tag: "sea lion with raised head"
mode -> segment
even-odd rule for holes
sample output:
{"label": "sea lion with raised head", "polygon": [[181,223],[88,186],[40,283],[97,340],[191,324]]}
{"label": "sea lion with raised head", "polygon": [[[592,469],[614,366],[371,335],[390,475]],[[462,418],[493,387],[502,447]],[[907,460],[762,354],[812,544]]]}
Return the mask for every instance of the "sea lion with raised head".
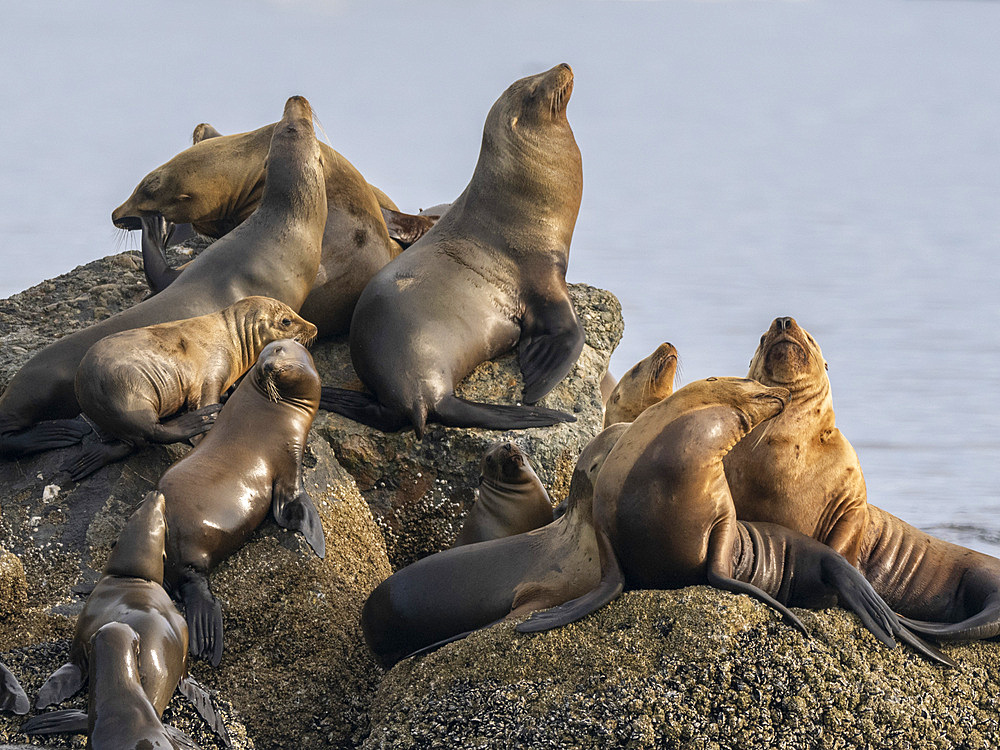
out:
{"label": "sea lion with raised head", "polygon": [[511,440],[493,443],[483,456],[478,487],[478,498],[468,513],[454,546],[485,541],[527,532],[553,522],[553,511],[549,496],[524,452]]}
{"label": "sea lion with raised head", "polygon": [[[216,417],[221,397],[256,361],[264,346],[277,339],[291,338],[307,345],[316,337],[316,327],[279,301],[252,295],[220,311],[190,319],[130,330],[106,337],[92,346],[81,362],[75,381],[75,392],[83,413],[98,426],[105,441],[93,444],[67,466],[72,480],[78,480],[108,463],[124,457],[148,443],[169,443],[185,440],[209,430]],[[161,420],[187,408],[188,412],[165,422]]]}
{"label": "sea lion with raised head", "polygon": [[190,632],[190,652],[218,666],[223,650],[223,627],[221,606],[210,591],[208,574],[222,561],[238,550],[271,511],[279,526],[300,531],[319,558],[325,555],[325,543],[318,513],[302,483],[302,460],[308,433],[317,411],[321,385],[310,352],[293,340],[279,340],[266,345],[256,363],[223,406],[212,429],[192,451],[165,472],[157,486],[166,497],[166,513],[168,526],[165,580],[172,593],[183,601]]}
{"label": "sea lion with raised head", "polygon": [[14,377],[0,398],[0,456],[12,457],[76,443],[89,428],[67,428],[64,421],[53,425],[45,420],[67,420],[81,411],[73,387],[78,365],[93,343],[116,332],[213,313],[250,295],[270,296],[298,311],[309,292],[319,266],[327,206],[322,158],[313,130],[311,109],[304,97],[289,98],[282,121],[273,130],[267,164],[267,181],[259,207],[250,218],[195,258],[181,277],[165,291],[95,324],[57,340],[32,357]]}
{"label": "sea lion with raised head", "polygon": [[582,161],[565,112],[573,87],[573,70],[564,63],[546,72],[516,81],[495,102],[486,119],[479,160],[468,187],[428,233],[374,276],[359,299],[351,325],[350,352],[357,375],[373,395],[342,389],[325,388],[321,406],[383,431],[395,431],[411,426],[420,439],[429,420],[449,426],[506,429],[546,426],[575,418],[559,411],[535,407],[476,403],[457,398],[454,387],[480,363],[517,347],[524,381],[523,402],[534,405],[572,369],[585,341],[564,281],[569,250],[582,192]]}
{"label": "sea lion with raised head", "polygon": [[475,630],[582,597],[597,600],[598,605],[619,595],[622,579],[616,576],[608,542],[595,532],[591,520],[591,498],[593,483],[605,458],[625,426],[616,425],[597,436],[581,453],[571,480],[568,511],[562,518],[533,531],[488,541],[461,546],[430,555],[392,574],[371,593],[362,610],[362,627],[367,645],[386,670],[407,656],[426,652],[464,637]]}
{"label": "sea lion with raised head", "polygon": [[[205,122],[195,128],[193,145],[144,177],[129,198],[111,214],[114,225],[124,229],[141,229],[140,218],[162,214],[166,227],[142,243],[144,269],[153,292],[160,292],[187,271],[187,267],[170,268],[163,253],[172,226],[189,224],[205,237],[220,238],[240,224],[257,208],[266,183],[266,159],[274,123],[250,132],[224,136]],[[347,332],[356,300],[373,274],[417,239],[435,222],[432,217],[403,214],[383,192],[370,185],[347,159],[326,144],[320,143],[326,188],[327,210],[320,265],[300,313],[316,324],[322,337]]]}
{"label": "sea lion with raised head", "polygon": [[[167,532],[163,494],[151,491],[126,523],[98,582],[77,619],[68,662],[51,675],[39,690],[36,706],[39,710],[67,699],[89,682],[89,706],[87,712],[71,709],[39,714],[24,724],[21,730],[27,734],[88,733],[88,747],[116,750],[120,748],[193,747],[191,740],[178,730],[162,725],[160,718],[175,689],[180,689],[228,746],[229,738],[204,689],[187,674],[187,625],[162,586],[164,567],[164,545]],[[141,744],[157,739],[168,744]]]}
{"label": "sea lion with raised head", "polygon": [[604,427],[619,422],[632,422],[647,408],[671,395],[673,390],[678,361],[676,348],[671,343],[663,343],[650,355],[629,369],[614,387],[605,403]]}

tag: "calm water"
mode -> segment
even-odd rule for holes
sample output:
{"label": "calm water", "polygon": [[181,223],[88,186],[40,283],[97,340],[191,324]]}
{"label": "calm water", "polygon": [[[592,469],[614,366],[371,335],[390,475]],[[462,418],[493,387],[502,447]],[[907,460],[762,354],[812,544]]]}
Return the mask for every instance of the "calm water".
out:
{"label": "calm water", "polygon": [[278,119],[287,95],[308,95],[330,142],[407,211],[452,199],[464,188],[476,160],[484,117],[494,99],[512,80],[567,60],[578,75],[569,115],[585,158],[585,196],[574,240],[569,278],[612,289],[625,305],[626,335],[612,365],[618,375],[667,339],[682,352],[682,379],[743,374],[760,335],[776,315],[793,315],[818,338],[830,364],[839,424],[860,453],[871,501],[939,535],[1000,554],[1000,311],[997,262],[1000,235],[1000,3],[920,0],[565,2],[197,2],[151,3],[37,0],[5,6],[0,48],[0,254],[0,297],[136,241],[115,231],[108,217],[144,174],[186,146],[194,124],[207,120],[224,132],[241,132]]}

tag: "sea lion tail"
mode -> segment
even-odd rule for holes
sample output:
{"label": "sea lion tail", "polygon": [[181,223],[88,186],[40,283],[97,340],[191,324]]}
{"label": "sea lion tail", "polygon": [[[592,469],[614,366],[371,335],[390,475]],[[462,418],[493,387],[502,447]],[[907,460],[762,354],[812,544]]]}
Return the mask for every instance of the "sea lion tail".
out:
{"label": "sea lion tail", "polygon": [[30,707],[30,701],[16,678],[3,663],[0,663],[0,712],[6,711],[19,715],[27,713]]}
{"label": "sea lion tail", "polygon": [[68,733],[86,733],[88,728],[88,714],[80,709],[64,709],[37,715],[28,720],[21,726],[19,731],[24,734],[31,735]]}
{"label": "sea lion tail", "polygon": [[435,406],[434,413],[438,421],[447,426],[456,427],[469,427],[500,430],[519,429],[550,426],[562,422],[575,422],[577,418],[572,415],[558,410],[541,407],[489,404],[469,401],[450,394],[444,398]]}

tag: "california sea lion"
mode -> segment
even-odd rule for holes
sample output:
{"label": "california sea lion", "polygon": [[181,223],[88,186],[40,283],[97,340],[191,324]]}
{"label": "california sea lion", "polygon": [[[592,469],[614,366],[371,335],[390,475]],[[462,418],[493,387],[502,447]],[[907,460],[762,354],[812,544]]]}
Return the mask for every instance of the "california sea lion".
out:
{"label": "california sea lion", "polygon": [[584,337],[564,283],[570,244],[582,193],[582,167],[580,153],[565,115],[574,80],[570,67],[565,64],[513,83],[497,100],[486,119],[480,157],[474,174],[465,191],[427,234],[375,275],[360,297],[351,325],[350,348],[355,371],[374,396],[344,389],[325,389],[321,406],[382,430],[395,432],[411,424],[419,439],[429,420],[450,426],[504,429],[551,425],[574,417],[551,409],[467,402],[454,395],[454,386],[480,363],[518,346],[526,403],[534,404],[568,373],[582,349]]}
{"label": "california sea lion", "polygon": [[790,317],[777,318],[763,336],[751,363],[750,376],[764,383],[787,387],[792,395],[787,410],[757,435],[752,434],[732,451],[724,462],[739,516],[781,523],[846,552],[877,591],[896,612],[914,620],[903,620],[915,631],[941,639],[962,640],[1000,636],[1000,560],[936,538],[869,503],[858,457],[847,439],[836,428],[825,362],[815,340]]}
{"label": "california sea lion", "polygon": [[74,417],[80,410],[73,388],[77,367],[90,346],[111,333],[212,313],[250,295],[273,297],[297,311],[302,304],[317,274],[327,210],[321,153],[312,128],[312,113],[308,102],[302,97],[291,97],[286,104],[284,116],[274,131],[267,163],[267,182],[259,207],[248,220],[200,254],[177,281],[163,292],[92,326],[59,339],[35,355],[17,372],[0,399],[0,454],[10,457],[74,443],[82,436],[78,428],[75,436],[61,434],[62,424],[51,428],[40,421]]}
{"label": "california sea lion", "polygon": [[26,714],[30,707],[30,703],[23,689],[16,678],[4,664],[0,661],[0,711],[5,711],[20,715]]}
{"label": "california sea lion", "polygon": [[482,458],[477,500],[468,513],[454,546],[490,540],[527,532],[553,522],[553,511],[549,496],[523,451],[512,441],[502,441],[493,444]]}
{"label": "california sea lion", "polygon": [[[402,251],[402,245],[411,244],[433,224],[433,219],[402,214],[383,192],[368,184],[352,164],[329,146],[319,143],[326,185],[327,215],[323,236],[321,262],[300,314],[317,325],[321,336],[347,332],[356,300],[372,275]],[[258,205],[266,183],[265,164],[274,123],[247,133],[223,136],[205,122],[195,129],[194,145],[145,176],[128,199],[111,214],[116,227],[139,230],[141,217],[162,214],[170,225],[191,224],[199,233],[218,239],[246,220]],[[181,276],[181,270],[170,268],[163,253],[168,241],[154,243],[143,242],[144,265],[151,288],[157,293]]]}
{"label": "california sea lion", "polygon": [[[736,593],[746,593],[771,606],[805,634],[804,626],[785,605],[814,606],[836,600],[857,613],[867,628],[884,644],[895,647],[894,634],[932,659],[951,665],[952,661],[908,632],[862,576],[839,553],[801,534],[773,524],[738,523],[722,464],[723,456],[757,425],[781,412],[789,392],[783,388],[766,387],[746,378],[709,378],[689,385],[642,413],[621,435],[605,461],[594,485],[594,525],[608,536],[627,588],[674,588],[705,583]],[[534,615],[522,628],[547,629],[577,619],[593,609],[571,602],[554,610]]]}
{"label": "california sea lion", "polygon": [[[187,673],[187,625],[162,587],[164,568],[164,543],[167,532],[163,495],[152,491],[124,526],[102,575],[77,620],[68,662],[54,672],[40,688],[36,704],[39,710],[60,702],[76,693],[86,682],[90,684],[88,712],[73,709],[51,712],[33,717],[21,728],[27,735],[85,731],[90,739],[88,747],[109,748],[192,747],[193,743],[178,730],[162,726],[160,718],[175,689],[179,688],[228,745],[228,735],[215,713],[207,694]],[[141,742],[170,737],[172,744],[158,745]]]}
{"label": "california sea lion", "polygon": [[631,422],[648,407],[672,395],[678,361],[676,348],[671,343],[663,343],[650,355],[628,370],[614,388],[605,403],[604,427],[619,422]]}
{"label": "california sea lion", "polygon": [[586,594],[602,603],[618,595],[622,581],[614,577],[611,564],[604,567],[612,572],[602,579],[602,559],[611,552],[606,539],[600,539],[591,522],[591,497],[593,481],[625,425],[617,425],[601,433],[582,451],[571,479],[569,509],[563,517],[537,530],[498,539],[456,547],[428,556],[394,573],[373,591],[362,609],[362,626],[366,642],[382,666],[387,669],[408,655],[425,652],[504,619],[516,619],[536,610],[551,607]]}
{"label": "california sea lion", "polygon": [[320,558],[326,553],[323,531],[316,509],[302,484],[301,463],[309,429],[317,412],[320,390],[319,378],[308,350],[293,340],[279,340],[266,345],[258,360],[223,406],[213,428],[190,453],[168,469],[157,485],[167,498],[166,581],[172,592],[183,600],[190,631],[190,650],[193,655],[211,659],[213,666],[220,662],[223,647],[221,606],[212,594],[207,580],[211,570],[241,547],[270,511],[279,525],[300,531]]}
{"label": "california sea lion", "polygon": [[[75,381],[75,392],[83,413],[98,426],[108,441],[94,444],[68,466],[72,480],[78,480],[110,462],[117,460],[148,443],[178,442],[207,431],[214,421],[222,395],[255,363],[260,353],[269,342],[288,337],[308,345],[315,337],[317,328],[280,301],[253,295],[220,311],[190,319],[130,330],[106,337],[92,346],[81,362]],[[165,423],[160,420],[186,408],[190,411]]]}

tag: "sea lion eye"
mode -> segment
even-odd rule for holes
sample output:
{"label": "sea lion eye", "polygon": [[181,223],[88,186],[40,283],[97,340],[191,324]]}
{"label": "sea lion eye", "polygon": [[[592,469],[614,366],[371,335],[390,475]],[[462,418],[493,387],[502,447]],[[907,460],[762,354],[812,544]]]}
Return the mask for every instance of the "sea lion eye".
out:
{"label": "sea lion eye", "polygon": [[177,196],[177,200],[182,201],[187,201],[191,199],[191,195],[187,194],[181,194]]}
{"label": "sea lion eye", "polygon": [[282,327],[286,327],[290,326],[291,322],[291,319],[286,317],[281,320],[281,323]]}

